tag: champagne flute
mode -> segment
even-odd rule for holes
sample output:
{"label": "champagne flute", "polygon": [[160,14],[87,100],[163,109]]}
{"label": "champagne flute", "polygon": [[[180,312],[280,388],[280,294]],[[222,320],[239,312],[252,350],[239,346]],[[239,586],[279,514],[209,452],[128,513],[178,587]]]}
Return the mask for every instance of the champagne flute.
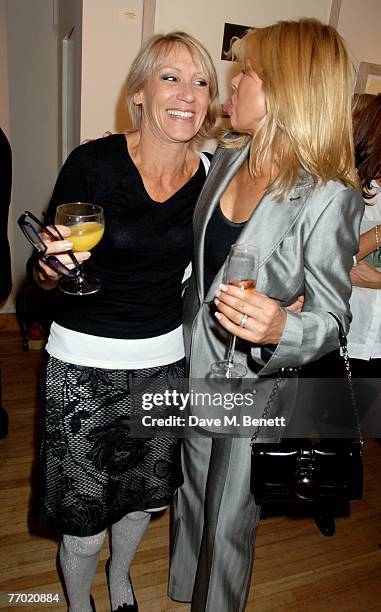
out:
{"label": "champagne flute", "polygon": [[[253,245],[245,244],[232,244],[225,266],[223,280],[224,284],[230,284],[239,287],[244,291],[255,291],[258,273],[259,259],[259,249]],[[235,350],[236,336],[231,334],[230,336],[227,356],[226,360],[213,363],[211,367],[211,372],[215,377],[232,378],[241,378],[245,376],[247,372],[247,368],[242,364],[234,361],[234,354]]]}
{"label": "champagne flute", "polygon": [[[104,216],[103,209],[99,206],[92,204],[80,202],[59,205],[56,210],[55,219],[55,224],[65,225],[71,229],[71,235],[67,239],[73,243],[72,252],[89,251],[97,245],[103,236],[104,230]],[[99,279],[88,275],[83,272],[82,264],[79,263],[78,272],[75,278],[63,277],[59,284],[59,288],[65,293],[71,295],[89,295],[98,292],[102,285]]]}

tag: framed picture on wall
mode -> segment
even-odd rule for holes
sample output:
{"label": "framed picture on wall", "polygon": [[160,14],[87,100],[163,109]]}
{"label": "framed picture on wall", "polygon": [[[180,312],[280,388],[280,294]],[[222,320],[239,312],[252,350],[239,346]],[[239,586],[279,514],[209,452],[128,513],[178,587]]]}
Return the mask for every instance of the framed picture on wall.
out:
{"label": "framed picture on wall", "polygon": [[244,36],[251,26],[240,25],[236,24],[228,23],[224,23],[224,29],[221,54],[221,60],[230,61],[234,61],[234,45],[238,40]]}
{"label": "framed picture on wall", "polygon": [[358,70],[356,83],[355,88],[355,93],[360,93],[381,94],[381,64],[376,64],[365,62],[361,62]]}
{"label": "framed picture on wall", "polygon": [[[223,36],[221,52],[221,60],[231,62],[236,62],[235,56],[236,58],[235,46],[238,41],[244,36],[251,27],[250,26],[235,24],[225,22]],[[221,125],[226,129],[230,129],[229,117],[225,112],[224,105],[221,105],[218,113],[219,117],[224,119],[224,121]],[[231,72],[235,71],[233,63]]]}

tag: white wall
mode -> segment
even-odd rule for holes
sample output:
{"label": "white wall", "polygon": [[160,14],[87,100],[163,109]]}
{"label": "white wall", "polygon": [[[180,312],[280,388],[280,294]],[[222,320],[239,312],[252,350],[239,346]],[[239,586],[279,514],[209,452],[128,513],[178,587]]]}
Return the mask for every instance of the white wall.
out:
{"label": "white wall", "polygon": [[380,0],[343,0],[341,6],[338,24],[338,30],[347,42],[350,48],[352,57],[354,62],[357,67],[360,62],[365,62],[381,64],[381,37],[380,33],[381,21],[381,4]]}
{"label": "white wall", "polygon": [[234,66],[231,62],[220,60],[222,40],[225,22],[243,25],[263,27],[281,19],[308,17],[315,17],[327,23],[330,11],[331,0],[234,0],[175,0],[156,0],[155,32],[166,32],[177,29],[185,30],[201,40],[210,52],[215,63],[219,79],[221,101],[224,102],[229,96],[231,71]]}
{"label": "white wall", "polygon": [[[15,221],[24,209],[29,209],[38,215],[46,208],[57,173],[58,164],[57,87],[57,55],[56,34],[54,26],[54,2],[50,0],[8,0],[6,4],[9,93],[10,132],[8,135],[12,145],[13,157],[12,225],[11,230],[14,295],[25,277],[25,266],[30,250]],[[12,299],[2,310],[8,311],[13,309]]]}
{"label": "white wall", "polygon": [[141,46],[143,5],[143,0],[83,0],[82,80],[81,109],[81,139],[96,138],[101,136],[104,131],[123,131],[128,125],[128,119],[125,108],[125,95],[124,88],[126,76],[131,62]]}
{"label": "white wall", "polygon": [[[59,158],[60,166],[64,162],[67,156],[74,147],[80,144],[81,118],[81,91],[82,69],[82,24],[83,4],[83,0],[59,0],[57,5],[58,9],[58,79],[59,83],[58,92],[59,149]],[[68,127],[66,129],[63,117],[65,104],[63,104],[63,64],[64,42],[70,35],[70,42],[73,46],[72,71],[70,82],[70,91],[66,98],[66,104],[69,104],[70,108],[69,112],[70,118]]]}

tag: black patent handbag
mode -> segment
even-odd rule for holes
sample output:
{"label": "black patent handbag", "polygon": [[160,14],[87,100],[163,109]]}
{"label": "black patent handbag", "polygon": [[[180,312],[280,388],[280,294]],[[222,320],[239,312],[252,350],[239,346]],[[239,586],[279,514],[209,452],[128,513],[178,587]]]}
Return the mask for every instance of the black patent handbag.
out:
{"label": "black patent handbag", "polygon": [[[361,435],[358,411],[353,386],[347,347],[347,340],[341,322],[331,313],[338,323],[340,344],[342,349],[342,356],[338,358],[343,362],[347,383],[349,410],[353,411],[357,431],[358,439],[334,439],[326,438],[314,443],[308,438],[294,438],[284,439],[279,443],[255,443],[259,431],[257,427],[251,440],[251,491],[258,505],[277,502],[308,502],[324,503],[330,500],[337,502],[361,499],[363,495],[363,465],[362,460],[363,440]],[[282,377],[276,380],[263,414],[264,418],[269,413]],[[330,361],[332,354],[319,359],[319,372],[325,369],[325,363]],[[312,371],[309,364],[306,374],[311,377]]]}

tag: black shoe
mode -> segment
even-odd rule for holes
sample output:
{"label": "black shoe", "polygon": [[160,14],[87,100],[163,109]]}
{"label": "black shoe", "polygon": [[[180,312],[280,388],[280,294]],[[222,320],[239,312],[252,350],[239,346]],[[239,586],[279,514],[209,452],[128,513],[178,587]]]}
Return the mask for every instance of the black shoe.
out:
{"label": "black shoe", "polygon": [[[119,605],[117,609],[111,612],[139,612],[138,607],[137,601],[135,597],[130,574],[129,573],[129,578],[134,601],[133,600],[133,604],[122,603],[124,605]],[[108,585],[110,600],[111,601],[110,583],[109,578],[109,571],[111,559],[109,558],[106,562],[105,566]]]}
{"label": "black shoe", "polygon": [[335,533],[335,522],[334,517],[331,513],[323,512],[322,513],[318,513],[314,515],[315,524],[323,535],[327,537],[332,537]]}

